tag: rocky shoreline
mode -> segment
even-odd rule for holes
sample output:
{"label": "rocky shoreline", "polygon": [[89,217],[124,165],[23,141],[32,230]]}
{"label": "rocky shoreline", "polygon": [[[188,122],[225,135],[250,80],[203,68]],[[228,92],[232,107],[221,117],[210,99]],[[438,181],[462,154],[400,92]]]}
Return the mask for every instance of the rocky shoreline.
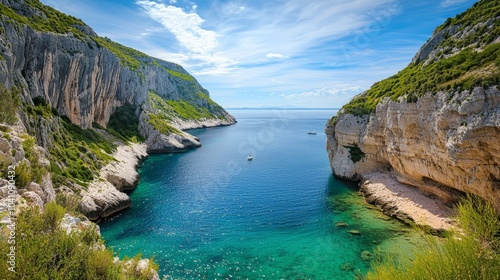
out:
{"label": "rocky shoreline", "polygon": [[[137,170],[142,161],[146,159],[149,154],[156,153],[156,150],[151,148],[151,143],[132,143],[128,145],[124,144],[119,145],[112,156],[116,160],[111,162],[101,169],[99,177],[90,183],[87,189],[81,191],[82,198],[79,206],[79,210],[92,221],[98,222],[102,219],[113,215],[130,207],[132,202],[126,193],[134,190],[137,186],[140,179]],[[183,123],[176,123],[182,130],[191,129],[233,125],[236,121],[234,119],[227,121],[212,120],[192,121]],[[202,146],[199,139],[183,131],[183,134],[188,136],[196,141],[199,145],[174,145],[167,149],[163,148],[160,153],[168,153],[182,152],[189,148],[194,148]],[[178,134],[162,135],[171,138],[169,142],[172,143],[172,138],[177,140]]]}
{"label": "rocky shoreline", "polygon": [[415,187],[401,183],[390,173],[375,172],[369,174],[363,175],[360,184],[360,193],[365,197],[365,201],[376,206],[385,214],[402,221],[407,224],[421,226],[429,229],[432,234],[439,234],[454,229],[451,209],[447,207],[445,201],[433,195],[426,193]]}
{"label": "rocky shoreline", "polygon": [[136,188],[139,181],[139,175],[137,171],[137,167],[147,156],[146,149],[146,145],[141,143],[134,143],[129,145],[119,145],[113,155],[116,160],[111,162],[101,169],[100,176],[89,184],[88,188],[81,192],[82,198],[79,205],[80,211],[92,221],[96,221],[110,216],[131,206],[130,197],[123,191],[130,191]]}

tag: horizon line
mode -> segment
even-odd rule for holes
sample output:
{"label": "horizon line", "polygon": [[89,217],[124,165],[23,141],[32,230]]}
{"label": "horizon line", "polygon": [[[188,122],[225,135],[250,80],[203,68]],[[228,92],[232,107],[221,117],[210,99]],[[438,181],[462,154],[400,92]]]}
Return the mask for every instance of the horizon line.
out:
{"label": "horizon line", "polygon": [[276,109],[291,110],[339,110],[342,108],[329,108],[301,107],[229,107],[223,109],[230,110],[272,110]]}

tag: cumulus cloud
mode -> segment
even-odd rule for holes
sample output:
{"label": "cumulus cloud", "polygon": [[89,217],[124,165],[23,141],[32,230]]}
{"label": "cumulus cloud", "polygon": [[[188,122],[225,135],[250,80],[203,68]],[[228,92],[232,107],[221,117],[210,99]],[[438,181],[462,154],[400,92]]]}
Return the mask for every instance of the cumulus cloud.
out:
{"label": "cumulus cloud", "polygon": [[214,50],[217,45],[217,35],[214,31],[202,29],[201,25],[204,21],[199,15],[194,12],[187,13],[181,9],[181,8],[151,1],[138,1],[137,4],[141,6],[148,15],[155,20],[160,23],[168,30],[175,35],[176,39],[189,51],[194,53],[205,54],[209,53]]}

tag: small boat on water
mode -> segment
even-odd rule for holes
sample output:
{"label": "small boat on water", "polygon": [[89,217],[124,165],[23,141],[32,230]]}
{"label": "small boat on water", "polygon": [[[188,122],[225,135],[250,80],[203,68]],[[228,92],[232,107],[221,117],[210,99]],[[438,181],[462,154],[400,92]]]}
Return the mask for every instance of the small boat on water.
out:
{"label": "small boat on water", "polygon": [[318,133],[310,131],[306,134],[311,135],[315,135]]}
{"label": "small boat on water", "polygon": [[252,155],[248,155],[247,158],[248,161],[252,161],[253,160],[253,156]]}

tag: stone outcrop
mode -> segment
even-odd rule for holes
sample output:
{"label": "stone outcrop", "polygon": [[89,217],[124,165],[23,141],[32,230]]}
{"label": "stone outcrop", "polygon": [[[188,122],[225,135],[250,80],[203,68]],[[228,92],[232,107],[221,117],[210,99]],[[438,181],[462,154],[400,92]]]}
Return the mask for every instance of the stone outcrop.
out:
{"label": "stone outcrop", "polygon": [[124,193],[119,191],[110,183],[106,181],[92,181],[86,189],[81,191],[82,198],[79,205],[79,210],[87,216],[91,220],[95,221],[101,218],[105,218],[131,206],[131,199]]}
{"label": "stone outcrop", "polygon": [[101,169],[100,177],[91,182],[87,188],[81,191],[82,198],[79,205],[80,211],[93,221],[108,217],[124,209],[128,208],[131,204],[131,199],[123,192],[134,190],[139,181],[139,175],[136,169],[141,162],[147,157],[146,148],[145,144],[118,145],[116,152],[112,155],[116,159]]}
{"label": "stone outcrop", "polygon": [[[475,194],[494,204],[500,214],[500,97],[498,53],[500,17],[496,11],[498,3],[494,1],[479,1],[464,13],[449,19],[435,30],[432,36],[419,50],[408,67],[396,75],[377,84],[371,89],[359,95],[328,123],[325,131],[327,135],[327,148],[333,173],[338,177],[351,180],[363,180],[372,172],[390,173],[398,182],[413,186],[444,199],[446,203],[454,202],[464,193]],[[413,79],[413,71],[424,71],[427,79]],[[362,115],[356,116],[346,112]]]}
{"label": "stone outcrop", "polygon": [[[367,116],[359,117],[347,114],[337,116],[335,125],[329,123],[325,130],[327,137],[327,149],[334,174],[344,179],[359,180],[366,174],[376,171],[392,172],[398,181],[415,186],[440,197],[449,202],[455,201],[461,192],[476,194],[491,202],[500,210],[500,120],[500,90],[494,86],[486,89],[478,87],[470,91],[439,92],[435,94],[427,94],[414,103],[408,103],[404,100],[394,101],[386,100],[378,105],[375,112]],[[359,161],[353,162],[350,147],[357,146],[364,155]]]}
{"label": "stone outcrop", "polygon": [[[56,196],[50,173],[47,172],[41,176],[40,182],[30,182],[25,185],[20,185],[18,177],[12,178],[16,186],[15,193],[9,190],[8,173],[2,174],[3,178],[0,179],[0,212],[5,211],[13,196],[17,206],[23,205],[28,206],[38,206],[43,208],[46,203],[55,200]],[[0,164],[4,169],[8,166],[12,166],[14,174],[18,176],[23,172],[28,172],[19,169],[19,165],[24,164],[28,166],[36,163],[24,158],[27,152],[23,146],[23,141],[27,140],[26,128],[19,121],[18,124],[10,126],[5,131],[0,133]],[[35,145],[32,152],[36,152],[37,156],[35,159],[39,165],[47,168],[48,164],[48,160],[45,156],[44,149]]]}
{"label": "stone outcrop", "polygon": [[[0,59],[0,83],[9,89],[15,86],[21,89],[23,102],[27,104],[33,104],[32,97],[42,96],[51,107],[56,109],[60,115],[67,116],[73,123],[85,128],[91,128],[94,122],[105,127],[115,109],[125,104],[141,105],[147,100],[148,92],[153,91],[166,100],[185,100],[199,108],[207,108],[214,116],[228,119],[232,118],[223,108],[207,98],[210,94],[187,71],[177,64],[150,57],[115,43],[106,38],[97,37],[93,30],[84,24],[77,26],[84,33],[78,37],[71,33],[61,34],[36,30],[30,25],[17,22],[1,14],[0,19],[0,48],[2,59]],[[20,15],[25,17],[34,16],[46,17],[43,12],[22,1],[0,0],[0,3],[9,7]],[[130,66],[130,61],[135,62],[135,66]],[[108,49],[109,44],[114,49]]]}
{"label": "stone outcrop", "polygon": [[148,148],[148,152],[152,153],[173,152],[184,151],[185,149],[192,148],[200,147],[201,145],[198,138],[193,136],[188,133],[178,130],[178,132],[171,133],[167,134],[161,133],[156,129],[149,122],[149,116],[145,113],[141,113],[139,120],[139,130],[146,138],[145,142]]}
{"label": "stone outcrop", "polygon": [[139,175],[137,171],[137,168],[143,160],[147,157],[146,146],[145,144],[132,144],[130,145],[124,145],[118,146],[112,157],[117,161],[112,161],[101,170],[101,177],[106,179],[110,183],[119,191],[129,191],[135,189],[139,181]]}
{"label": "stone outcrop", "polygon": [[422,226],[428,227],[433,233],[438,234],[454,228],[453,221],[450,217],[452,212],[450,208],[445,205],[442,200],[434,196],[432,197],[419,189],[399,182],[390,173],[377,172],[363,175],[363,179],[360,183],[360,193],[363,194],[367,202],[380,208],[383,213],[411,225],[416,224]]}
{"label": "stone outcrop", "polygon": [[[63,122],[61,117],[66,117],[81,128],[106,127],[112,114],[117,108],[127,104],[136,108],[136,114],[139,118],[138,128],[145,141],[142,145],[126,145],[119,143],[113,159],[86,188],[84,182],[58,182],[57,191],[81,197],[80,209],[92,220],[98,220],[130,206],[130,199],[123,191],[131,191],[136,187],[139,177],[136,168],[149,152],[172,152],[200,146],[200,140],[182,130],[189,129],[234,124],[236,120],[220,106],[211,100],[208,92],[187,71],[177,64],[157,59],[100,37],[84,23],[34,1],[0,0],[10,12],[0,14],[0,82],[5,88],[19,93],[23,109],[17,112],[23,132],[35,137],[40,164],[50,171],[52,166],[48,159],[52,160],[53,165],[63,169],[67,166],[62,158],[50,157],[57,143],[62,150],[64,145],[54,137],[66,133],[68,122]],[[171,106],[167,114],[162,114],[161,118],[175,132],[161,131],[150,123],[149,115],[156,112],[147,106],[149,93],[153,93],[166,104],[167,100],[189,104],[190,108],[208,114],[209,118],[183,119]],[[37,184],[31,183],[26,190],[22,189],[24,199],[36,204],[42,204],[55,199],[55,193],[49,173]],[[0,136],[0,156],[8,163],[16,164],[27,159],[18,136],[9,141]],[[33,113],[36,98],[40,98],[51,113]],[[102,129],[97,129],[110,141],[117,140]],[[53,22],[45,20],[51,17],[62,26],[54,26]],[[99,159],[97,155],[86,151],[94,161]]]}

